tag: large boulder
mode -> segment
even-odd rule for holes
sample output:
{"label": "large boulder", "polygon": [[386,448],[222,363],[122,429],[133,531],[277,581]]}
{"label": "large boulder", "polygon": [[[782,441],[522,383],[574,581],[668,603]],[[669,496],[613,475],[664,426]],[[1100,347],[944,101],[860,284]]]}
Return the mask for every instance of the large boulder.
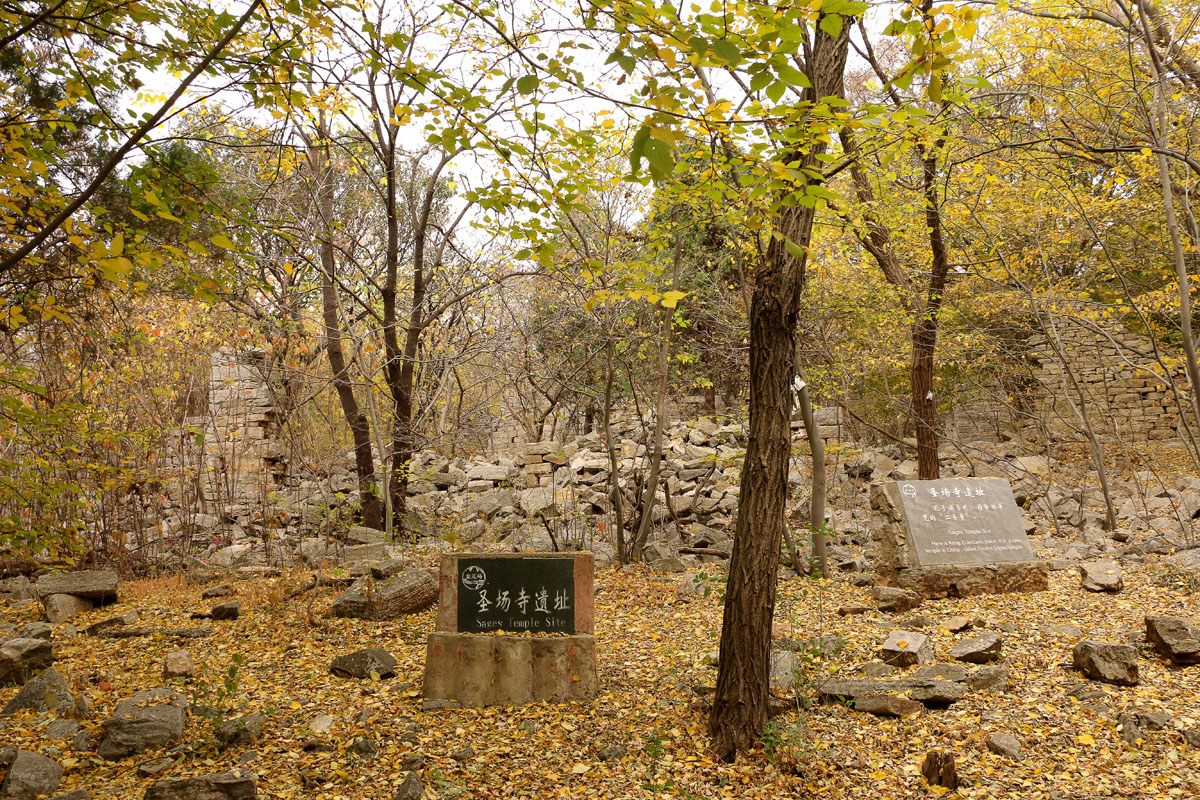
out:
{"label": "large boulder", "polygon": [[1159,653],[1177,665],[1186,665],[1200,663],[1200,627],[1181,617],[1161,616],[1146,616],[1146,639]]}
{"label": "large boulder", "polygon": [[20,710],[26,709],[41,713],[55,711],[61,716],[71,716],[82,713],[86,710],[86,703],[73,695],[66,681],[53,667],[49,667],[39,675],[27,681],[22,689],[4,707],[0,716],[9,716]]}
{"label": "large boulder", "polygon": [[53,645],[50,641],[38,638],[15,638],[0,645],[0,685],[15,683],[24,684],[38,672],[47,667],[54,661]]}
{"label": "large boulder", "polygon": [[0,798],[7,800],[36,800],[54,791],[61,782],[63,770],[57,761],[35,752],[19,750],[11,764],[6,778],[0,788]]}
{"label": "large boulder", "polygon": [[188,702],[185,697],[169,689],[154,689],[139,693],[118,704],[112,717],[103,721],[105,736],[96,753],[108,760],[115,760],[150,749],[175,742],[182,737],[187,722]]}
{"label": "large boulder", "polygon": [[1132,686],[1138,684],[1138,670],[1136,649],[1133,645],[1101,642],[1093,640],[1082,640],[1076,644],[1073,650],[1073,663],[1075,668],[1091,679],[1119,686]]}
{"label": "large boulder", "polygon": [[438,588],[437,580],[428,571],[412,569],[384,581],[358,580],[335,601],[332,610],[333,616],[379,620],[395,619],[404,614],[418,612],[427,608],[436,601]]}
{"label": "large boulder", "polygon": [[44,575],[37,582],[38,596],[43,599],[56,594],[64,594],[88,599],[101,604],[115,602],[118,596],[118,578],[115,572],[107,570],[84,570],[75,572]]}
{"label": "large boulder", "polygon": [[257,796],[256,782],[250,773],[228,772],[214,775],[205,775],[181,779],[161,780],[150,786],[143,796],[143,800],[254,800]]}
{"label": "large boulder", "polygon": [[395,676],[398,663],[394,657],[381,647],[371,647],[348,654],[336,657],[332,661],[330,669],[333,674],[342,677],[365,679],[373,676],[378,679]]}

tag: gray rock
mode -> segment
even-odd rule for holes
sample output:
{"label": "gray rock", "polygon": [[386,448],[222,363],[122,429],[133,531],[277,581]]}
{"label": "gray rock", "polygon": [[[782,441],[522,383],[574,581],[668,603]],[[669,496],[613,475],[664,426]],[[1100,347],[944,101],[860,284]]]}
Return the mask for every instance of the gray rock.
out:
{"label": "gray rock", "polygon": [[889,665],[900,667],[907,667],[919,664],[931,664],[934,660],[933,646],[926,635],[915,631],[894,630],[890,633],[880,651],[882,660]]}
{"label": "gray rock", "polygon": [[1117,562],[1109,560],[1083,562],[1080,566],[1082,586],[1086,591],[1116,593],[1123,589],[1123,574],[1120,566]]}
{"label": "gray rock", "polygon": [[914,680],[941,680],[957,682],[965,682],[968,676],[966,668],[958,664],[935,664],[914,670],[910,677]]}
{"label": "gray rock", "polygon": [[234,595],[236,590],[228,583],[224,583],[217,586],[208,588],[203,591],[201,595],[201,599],[214,599]]}
{"label": "gray rock", "polygon": [[940,707],[949,705],[965,698],[968,689],[963,684],[947,680],[933,679],[920,681],[911,689],[911,695],[913,699],[928,706]]}
{"label": "gray rock", "polygon": [[357,581],[333,602],[332,616],[382,620],[398,619],[401,615],[423,610],[436,602],[438,588],[437,581],[429,572],[419,569],[410,569],[384,581]]}
{"label": "gray rock", "polygon": [[200,776],[182,779],[173,779],[158,781],[146,790],[142,800],[252,800],[257,797],[256,783],[251,773],[239,772],[229,772],[220,774]]}
{"label": "gray rock", "polygon": [[873,609],[870,605],[857,604],[849,604],[838,608],[837,612],[839,616],[845,616],[865,614],[870,613]]}
{"label": "gray rock", "polygon": [[42,602],[47,619],[52,623],[56,624],[80,614],[90,611],[94,608],[94,602],[90,599],[64,594],[53,594],[44,598]]}
{"label": "gray rock", "polygon": [[955,644],[951,649],[950,654],[955,660],[968,663],[981,664],[999,660],[1001,655],[1002,641],[1001,637],[993,633],[984,633]]}
{"label": "gray rock", "polygon": [[12,762],[5,780],[0,789],[0,798],[7,800],[35,800],[41,796],[50,794],[60,785],[62,777],[62,768],[57,761],[35,752],[20,750]]}
{"label": "gray rock", "polygon": [[620,760],[626,755],[628,751],[625,745],[617,743],[618,744],[611,744],[600,747],[597,751],[597,758],[602,761],[609,761]]}
{"label": "gray rock", "polygon": [[1132,686],[1138,684],[1138,670],[1135,647],[1131,645],[1101,642],[1093,640],[1082,640],[1076,644],[1073,650],[1073,666],[1090,679],[1121,686]]}
{"label": "gray rock", "polygon": [[865,677],[872,678],[883,678],[893,675],[897,672],[897,668],[881,662],[869,662],[861,667],[860,671]]}
{"label": "gray rock", "polygon": [[45,734],[47,739],[56,740],[64,740],[73,738],[80,730],[80,725],[76,720],[70,719],[58,719],[51,722],[47,727]]}
{"label": "gray rock", "polygon": [[372,647],[334,658],[329,669],[332,673],[340,677],[365,679],[373,677],[381,679],[395,677],[398,663],[392,655],[382,648],[378,647]]}
{"label": "gray rock", "polygon": [[872,589],[871,595],[877,609],[886,613],[902,613],[916,608],[922,604],[922,597],[915,591],[884,586],[877,586]]}
{"label": "gray rock", "polygon": [[236,620],[240,613],[240,603],[237,599],[225,602],[213,607],[210,613],[212,620]]}
{"label": "gray rock", "polygon": [[865,692],[855,697],[852,706],[854,710],[879,716],[890,717],[902,717],[920,713],[925,708],[921,703],[903,696],[887,692]]}
{"label": "gray rock", "polygon": [[168,652],[164,660],[164,679],[172,679],[191,678],[195,676],[195,667],[193,659],[188,649]]}
{"label": "gray rock", "polygon": [[93,800],[91,795],[86,789],[79,789],[69,792],[53,796],[50,800]]}
{"label": "gray rock", "polygon": [[50,641],[43,639],[28,639],[18,638],[7,641],[0,646],[0,685],[14,683],[23,684],[41,670],[46,668],[54,661],[53,646]]}
{"label": "gray rock", "polygon": [[1146,628],[1146,639],[1159,653],[1177,665],[1187,665],[1200,663],[1200,628],[1183,617],[1158,616],[1147,616],[1145,620]]}
{"label": "gray rock", "polygon": [[112,717],[101,722],[106,734],[97,751],[100,756],[107,760],[115,760],[156,747],[172,743],[181,738],[187,723],[188,701],[181,695],[168,689],[154,689],[139,693],[119,703]]}
{"label": "gray rock", "polygon": [[43,639],[49,641],[53,639],[53,627],[49,624],[39,621],[33,621],[23,626],[14,634],[13,638],[22,638]]}
{"label": "gray rock", "polygon": [[169,770],[174,764],[174,760],[170,757],[162,757],[144,762],[138,765],[137,770],[140,777],[155,777]]}
{"label": "gray rock", "polygon": [[997,731],[989,736],[986,743],[989,750],[994,753],[1016,761],[1023,760],[1023,751],[1020,743],[1016,738],[1009,734]]}
{"label": "gray rock", "polygon": [[261,737],[267,717],[257,714],[251,714],[230,719],[221,723],[216,732],[217,739],[225,747],[238,747],[251,745]]}
{"label": "gray rock", "polygon": [[797,661],[795,653],[785,650],[777,650],[773,649],[770,654],[770,684],[773,689],[786,692],[791,691],[795,688],[796,678],[795,672],[797,665]]}
{"label": "gray rock", "polygon": [[364,758],[374,758],[378,753],[378,749],[375,743],[371,739],[364,737],[356,737],[346,748],[346,752]]}
{"label": "gray rock", "polygon": [[370,564],[368,568],[368,573],[372,579],[379,581],[383,581],[396,576],[410,567],[410,562],[405,559],[397,558]]}
{"label": "gray rock", "polygon": [[115,572],[107,570],[84,570],[75,572],[44,575],[37,582],[37,592],[39,597],[44,599],[52,595],[63,594],[84,598],[100,603],[107,603],[116,601],[118,597],[118,577]]}
{"label": "gray rock", "polygon": [[966,685],[973,690],[978,691],[1003,690],[1009,687],[1011,680],[1007,668],[1000,666],[989,666],[973,671],[965,680]]}
{"label": "gray rock", "polygon": [[53,711],[64,717],[86,712],[86,704],[73,695],[66,681],[53,667],[49,667],[39,675],[27,681],[15,697],[6,704],[0,716],[9,716],[20,710],[26,709],[41,713]]}
{"label": "gray rock", "polygon": [[414,771],[409,772],[396,794],[395,800],[424,800],[425,794],[425,787],[418,773]]}

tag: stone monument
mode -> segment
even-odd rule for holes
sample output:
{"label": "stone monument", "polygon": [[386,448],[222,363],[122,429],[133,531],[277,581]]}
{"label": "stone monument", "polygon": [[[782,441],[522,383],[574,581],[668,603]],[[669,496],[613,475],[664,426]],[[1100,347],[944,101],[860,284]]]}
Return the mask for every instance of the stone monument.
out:
{"label": "stone monument", "polygon": [[454,554],[442,555],[436,630],[428,638],[424,682],[424,696],[427,708],[443,704],[464,707],[551,702],[590,701],[598,692],[594,623],[593,588],[594,556],[590,553]]}
{"label": "stone monument", "polygon": [[874,486],[871,501],[880,551],[877,569],[880,584],[911,589],[927,598],[1044,590],[1048,588],[1049,563],[1036,560],[1026,534],[1024,524],[1007,479],[986,478],[925,481],[914,480]]}

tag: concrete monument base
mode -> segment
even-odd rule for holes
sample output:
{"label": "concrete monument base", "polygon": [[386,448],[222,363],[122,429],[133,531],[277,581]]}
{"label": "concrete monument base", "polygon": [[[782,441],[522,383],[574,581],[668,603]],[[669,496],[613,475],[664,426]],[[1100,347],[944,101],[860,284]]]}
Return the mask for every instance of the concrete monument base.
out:
{"label": "concrete monument base", "polygon": [[539,637],[441,632],[433,632],[428,638],[423,693],[426,701],[441,701],[463,707],[480,707],[496,705],[521,705],[539,702],[586,702],[595,698],[599,689],[594,636],[589,634]]}

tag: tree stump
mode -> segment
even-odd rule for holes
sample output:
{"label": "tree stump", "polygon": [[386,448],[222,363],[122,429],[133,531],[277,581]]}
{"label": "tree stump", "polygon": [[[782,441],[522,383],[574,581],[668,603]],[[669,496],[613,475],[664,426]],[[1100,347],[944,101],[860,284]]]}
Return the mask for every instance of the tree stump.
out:
{"label": "tree stump", "polygon": [[929,784],[943,787],[950,790],[954,790],[959,786],[956,770],[954,754],[936,750],[928,752],[921,769],[922,775]]}

